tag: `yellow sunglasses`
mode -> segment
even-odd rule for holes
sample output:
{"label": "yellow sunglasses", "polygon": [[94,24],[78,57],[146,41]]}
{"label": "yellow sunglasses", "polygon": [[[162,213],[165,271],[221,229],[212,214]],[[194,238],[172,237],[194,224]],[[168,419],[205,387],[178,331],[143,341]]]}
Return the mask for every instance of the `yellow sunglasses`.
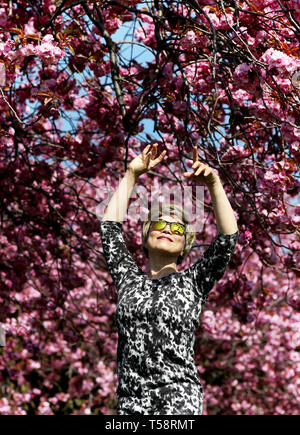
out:
{"label": "yellow sunglasses", "polygon": [[185,225],[177,222],[171,222],[161,219],[160,219],[156,221],[151,221],[151,228],[155,230],[162,230],[166,227],[167,223],[169,223],[172,234],[174,234],[183,235],[185,232]]}

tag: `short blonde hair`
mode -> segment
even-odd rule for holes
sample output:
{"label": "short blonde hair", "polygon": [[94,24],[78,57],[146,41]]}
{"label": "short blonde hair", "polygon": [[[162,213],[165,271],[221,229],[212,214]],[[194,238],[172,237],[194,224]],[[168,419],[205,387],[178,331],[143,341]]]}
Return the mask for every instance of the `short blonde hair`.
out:
{"label": "short blonde hair", "polygon": [[159,203],[151,210],[149,212],[147,219],[143,224],[142,231],[142,239],[143,251],[148,259],[149,257],[149,253],[146,247],[146,243],[150,232],[151,221],[155,220],[164,215],[176,216],[181,219],[188,229],[185,233],[185,237],[184,250],[183,255],[179,255],[176,265],[180,265],[187,256],[192,248],[194,242],[196,237],[196,234],[192,227],[189,223],[188,219],[181,206],[174,204],[169,203],[165,204]]}

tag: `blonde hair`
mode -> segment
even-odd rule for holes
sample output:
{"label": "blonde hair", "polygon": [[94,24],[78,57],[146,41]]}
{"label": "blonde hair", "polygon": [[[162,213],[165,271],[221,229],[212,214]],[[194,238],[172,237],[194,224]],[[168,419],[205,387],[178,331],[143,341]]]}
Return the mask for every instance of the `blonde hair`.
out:
{"label": "blonde hair", "polygon": [[146,244],[148,237],[152,220],[155,220],[164,215],[176,216],[182,220],[186,227],[184,248],[183,255],[179,255],[176,265],[180,265],[187,256],[192,248],[194,242],[196,237],[196,234],[192,227],[189,223],[188,219],[181,206],[174,204],[169,203],[165,204],[159,203],[150,210],[146,221],[143,222],[142,233],[142,239],[143,251],[148,259],[149,257],[149,253]]}

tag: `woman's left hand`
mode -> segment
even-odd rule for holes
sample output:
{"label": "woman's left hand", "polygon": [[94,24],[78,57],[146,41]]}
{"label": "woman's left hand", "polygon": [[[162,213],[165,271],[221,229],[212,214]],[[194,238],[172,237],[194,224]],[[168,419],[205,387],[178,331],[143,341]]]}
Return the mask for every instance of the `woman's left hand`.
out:
{"label": "woman's left hand", "polygon": [[193,146],[193,163],[192,168],[195,171],[191,172],[184,172],[183,175],[187,178],[191,178],[195,181],[197,182],[206,184],[208,187],[212,185],[219,180],[219,177],[209,166],[202,163],[198,160],[198,155],[197,146]]}

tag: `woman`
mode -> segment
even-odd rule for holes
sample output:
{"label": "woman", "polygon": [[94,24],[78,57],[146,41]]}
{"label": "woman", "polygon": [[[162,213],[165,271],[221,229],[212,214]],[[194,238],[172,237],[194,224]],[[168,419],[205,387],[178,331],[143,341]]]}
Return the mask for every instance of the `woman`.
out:
{"label": "woman", "polygon": [[193,172],[185,172],[184,176],[206,185],[210,192],[217,224],[218,234],[203,255],[189,268],[179,273],[177,267],[188,254],[195,238],[195,233],[187,230],[188,221],[181,207],[160,204],[143,224],[142,238],[144,251],[150,262],[150,271],[149,276],[140,269],[130,255],[121,233],[122,223],[127,211],[130,195],[138,177],[151,169],[163,160],[166,150],[156,159],[157,143],[150,151],[150,144],[129,165],[125,175],[110,201],[100,224],[100,228],[103,250],[107,265],[118,292],[117,314],[118,340],[117,362],[118,370],[118,383],[117,394],[119,415],[139,414],[150,415],[202,415],[203,392],[194,360],[194,346],[195,334],[202,308],[206,301],[209,292],[224,273],[238,238],[238,230],[235,216],[218,176],[206,165],[198,161],[197,147],[194,148],[193,165]]}

